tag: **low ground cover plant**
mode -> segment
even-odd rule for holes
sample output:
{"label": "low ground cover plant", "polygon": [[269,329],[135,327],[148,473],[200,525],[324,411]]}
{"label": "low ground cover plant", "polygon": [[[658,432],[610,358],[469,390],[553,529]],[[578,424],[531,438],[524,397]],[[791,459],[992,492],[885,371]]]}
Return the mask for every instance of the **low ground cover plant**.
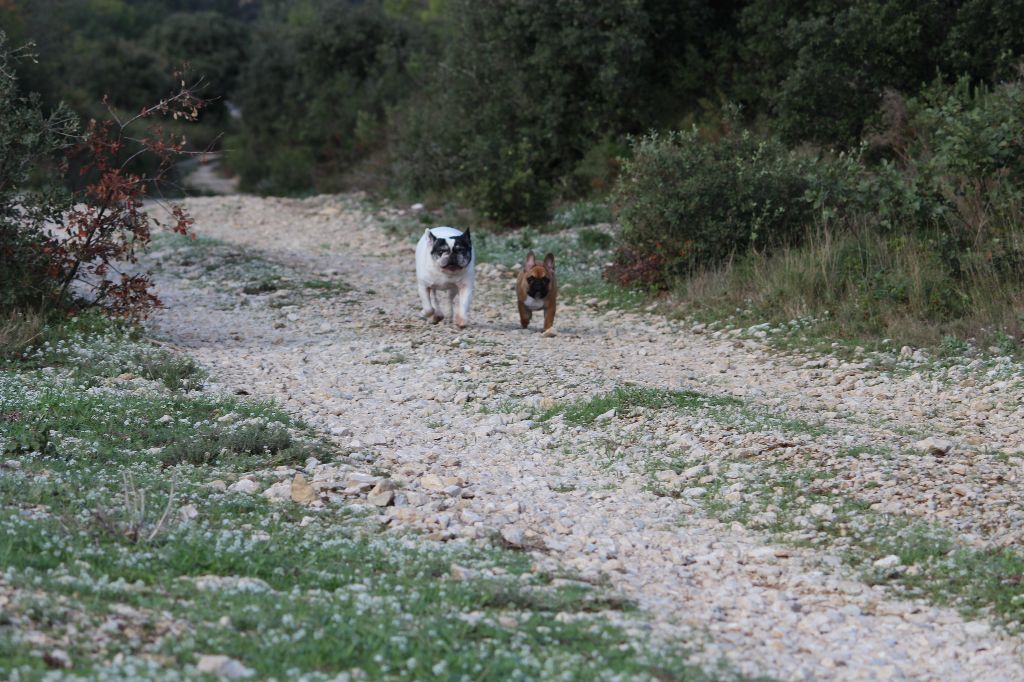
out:
{"label": "low ground cover plant", "polygon": [[84,677],[171,679],[197,675],[195,665],[204,654],[228,655],[250,676],[323,680],[344,676],[403,680],[471,677],[484,680],[538,679],[585,673],[595,679],[721,679],[686,663],[684,650],[650,644],[629,604],[599,587],[537,570],[527,554],[472,542],[433,543],[410,533],[383,532],[373,516],[355,506],[339,505],[316,510],[288,502],[272,503],[260,495],[226,490],[224,485],[246,475],[261,481],[280,464],[301,467],[311,457],[326,461],[336,455],[303,424],[273,405],[212,392],[193,363],[97,316],[47,331],[47,341],[5,364],[0,372],[0,560],[5,603],[0,625],[0,677],[30,679],[61,671]]}

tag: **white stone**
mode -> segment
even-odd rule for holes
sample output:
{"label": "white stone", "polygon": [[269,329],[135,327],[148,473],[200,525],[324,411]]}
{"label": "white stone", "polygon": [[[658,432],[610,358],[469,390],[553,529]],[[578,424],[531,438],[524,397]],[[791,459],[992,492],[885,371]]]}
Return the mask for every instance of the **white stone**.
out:
{"label": "white stone", "polygon": [[815,503],[810,506],[808,511],[813,516],[817,518],[827,519],[833,517],[833,510],[831,506],[823,503]]}
{"label": "white stone", "polygon": [[242,679],[254,676],[255,672],[236,660],[224,655],[202,655],[196,666],[196,671],[201,674],[206,674],[228,679]]}
{"label": "white stone", "polygon": [[292,480],[283,480],[272,485],[262,493],[264,497],[273,502],[283,502],[291,499],[292,485]]}
{"label": "white stone", "polygon": [[231,492],[246,493],[253,493],[259,488],[256,482],[250,479],[240,479],[240,480],[228,487],[227,490]]}
{"label": "white stone", "polygon": [[525,542],[525,535],[523,530],[514,526],[507,526],[501,529],[500,534],[503,540],[509,545],[516,548],[522,547]]}
{"label": "white stone", "polygon": [[178,509],[178,517],[184,522],[190,521],[196,518],[199,514],[198,510],[194,504],[187,504]]}
{"label": "white stone", "polygon": [[936,455],[943,455],[949,453],[954,447],[953,443],[949,440],[932,436],[918,441],[914,445],[915,449]]}
{"label": "white stone", "polygon": [[899,566],[901,563],[901,559],[896,555],[887,555],[874,561],[873,564],[876,568],[885,569],[890,569]]}

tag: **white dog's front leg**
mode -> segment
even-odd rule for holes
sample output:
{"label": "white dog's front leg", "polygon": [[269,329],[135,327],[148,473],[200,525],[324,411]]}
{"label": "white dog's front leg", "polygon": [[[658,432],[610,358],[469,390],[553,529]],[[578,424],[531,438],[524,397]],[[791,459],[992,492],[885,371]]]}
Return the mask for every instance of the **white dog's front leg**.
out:
{"label": "white dog's front leg", "polygon": [[421,315],[426,318],[431,316],[433,312],[433,307],[431,303],[428,287],[424,282],[418,280],[418,293],[421,300],[421,307],[422,305]]}
{"label": "white dog's front leg", "polygon": [[468,315],[473,293],[473,282],[470,280],[460,284],[458,288],[458,307],[457,311],[453,310],[455,324],[460,328],[465,327],[468,322]]}
{"label": "white dog's front leg", "polygon": [[444,315],[440,301],[440,295],[438,289],[435,287],[431,287],[428,289],[433,313],[432,322],[436,324],[444,319]]}

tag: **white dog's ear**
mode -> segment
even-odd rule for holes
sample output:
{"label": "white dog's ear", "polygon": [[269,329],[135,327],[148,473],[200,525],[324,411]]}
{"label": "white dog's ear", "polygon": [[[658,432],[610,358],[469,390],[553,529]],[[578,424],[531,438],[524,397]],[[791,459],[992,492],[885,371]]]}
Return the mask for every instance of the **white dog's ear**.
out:
{"label": "white dog's ear", "polygon": [[535,257],[533,252],[529,251],[526,257],[524,264],[524,270],[528,270],[532,268],[536,265]]}
{"label": "white dog's ear", "polygon": [[436,240],[436,238],[431,231],[431,228],[426,228],[425,231],[426,236],[428,237],[428,241],[430,245],[433,245]]}
{"label": "white dog's ear", "polygon": [[549,274],[553,274],[555,270],[555,260],[553,254],[550,253],[545,256],[544,265],[545,269],[547,270]]}

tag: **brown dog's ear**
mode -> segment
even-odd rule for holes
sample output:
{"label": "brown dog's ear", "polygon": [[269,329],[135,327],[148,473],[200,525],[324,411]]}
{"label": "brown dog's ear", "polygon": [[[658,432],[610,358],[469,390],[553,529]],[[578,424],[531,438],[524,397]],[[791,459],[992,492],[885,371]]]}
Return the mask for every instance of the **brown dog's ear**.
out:
{"label": "brown dog's ear", "polygon": [[526,257],[524,265],[524,270],[529,270],[534,267],[535,267],[536,263],[534,253],[531,251],[529,251]]}
{"label": "brown dog's ear", "polygon": [[553,254],[550,253],[545,256],[544,262],[544,266],[549,274],[554,274],[555,270],[555,260]]}

